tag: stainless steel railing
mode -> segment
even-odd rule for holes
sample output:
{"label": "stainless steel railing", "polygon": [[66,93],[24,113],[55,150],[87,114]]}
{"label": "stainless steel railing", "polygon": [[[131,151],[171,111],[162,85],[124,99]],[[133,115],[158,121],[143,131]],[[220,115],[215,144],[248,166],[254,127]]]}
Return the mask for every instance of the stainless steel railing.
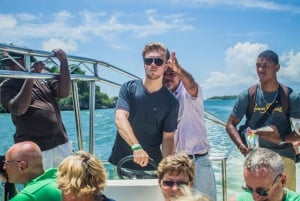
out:
{"label": "stainless steel railing", "polygon": [[[122,69],[103,61],[83,57],[68,55],[69,64],[72,64],[74,68],[70,69],[71,75],[73,102],[74,108],[74,113],[76,125],[78,148],[80,149],[84,149],[82,133],[82,128],[80,116],[79,97],[77,83],[77,81],[86,81],[90,83],[90,87],[89,108],[90,112],[89,121],[89,149],[90,153],[94,153],[94,132],[95,110],[95,86],[97,82],[100,82],[115,87],[120,87],[122,83],[118,82],[121,75],[131,79],[141,79],[141,78]],[[23,67],[26,71],[13,71],[0,69],[0,78],[44,79],[55,79],[58,74],[42,73],[34,73],[30,72],[31,58],[33,57],[58,65],[58,63],[52,52],[43,51],[17,47],[1,43],[0,44],[0,52],[5,51],[20,53],[25,55],[25,66]],[[214,157],[210,160],[221,163],[222,177],[222,187],[223,201],[227,201],[227,188],[226,161],[230,156],[234,148],[233,145],[223,157]],[[101,70],[105,69],[118,74],[115,77],[118,81],[114,81],[100,76]],[[224,127],[226,122],[224,122],[208,112],[205,112],[205,118]],[[87,69],[89,73],[88,75],[75,74],[71,73],[77,68]]]}
{"label": "stainless steel railing", "polygon": [[[89,150],[92,154],[94,151],[94,132],[95,90],[95,86],[96,82],[100,82],[114,87],[120,87],[122,83],[119,83],[115,81],[106,79],[99,75],[99,69],[103,70],[107,70],[113,73],[117,73],[115,77],[119,80],[118,78],[123,75],[129,79],[140,79],[139,77],[106,62],[89,58],[82,57],[70,55],[68,55],[69,66],[71,63],[74,68],[69,70],[71,72],[76,68],[81,68],[86,69],[89,73],[89,75],[73,74],[72,72],[71,75],[73,100],[77,134],[78,144],[79,149],[84,149],[83,145],[80,115],[79,100],[77,81],[85,81],[89,82],[90,86],[90,97],[89,108],[91,108],[90,112],[89,123],[89,132],[90,136],[89,141]],[[25,55],[25,66],[22,67],[26,70],[24,71],[20,71],[0,70],[0,78],[21,78],[26,79],[30,78],[37,79],[55,79],[58,74],[42,73],[34,73],[30,72],[31,61],[32,57],[49,62],[53,63],[53,65],[57,65],[57,61],[52,52],[43,51],[39,50],[35,50],[27,48],[22,48],[0,43],[0,52],[5,51],[19,53]]]}
{"label": "stainless steel railing", "polygon": [[[222,175],[221,173],[222,189],[222,193],[223,201],[227,201],[227,174],[226,167],[227,169],[226,162],[228,158],[229,158],[233,151],[235,147],[233,146],[231,146],[227,151],[223,157],[214,157],[210,159],[213,161],[222,163],[221,164],[221,169]],[[224,127],[226,126],[226,122],[223,121],[218,118],[212,114],[206,111],[205,112],[205,119],[209,120],[219,125]]]}

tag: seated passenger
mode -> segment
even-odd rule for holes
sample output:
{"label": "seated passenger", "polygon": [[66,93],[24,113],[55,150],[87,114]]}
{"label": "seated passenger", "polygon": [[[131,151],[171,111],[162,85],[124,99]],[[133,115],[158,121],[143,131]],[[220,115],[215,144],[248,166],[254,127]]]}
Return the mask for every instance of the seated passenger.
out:
{"label": "seated passenger", "polygon": [[279,201],[300,201],[300,193],[293,192],[285,187],[287,181],[287,177],[284,171],[284,167],[283,162],[279,154],[276,153],[271,150],[264,148],[257,148],[252,151],[248,154],[244,163],[244,173],[245,187],[242,188],[246,191],[245,192],[236,196],[231,197],[230,201],[258,201],[262,200]]}
{"label": "seated passenger", "polygon": [[183,195],[182,191],[182,187],[186,185],[189,189],[193,186],[195,174],[195,166],[192,160],[185,154],[179,154],[175,155],[170,155],[162,159],[162,160],[159,164],[157,169],[158,173],[158,182],[165,201],[169,201]]}
{"label": "seated passenger", "polygon": [[49,169],[46,171],[44,171],[43,166],[42,153],[38,145],[33,142],[29,141],[25,141],[23,142],[17,143],[10,147],[7,152],[5,156],[4,164],[3,168],[7,174],[8,182],[13,183],[23,184],[24,188],[16,195],[9,201],[61,201],[61,191],[58,189],[56,181],[56,169]]}
{"label": "seated passenger", "polygon": [[58,178],[57,180],[59,188],[62,190],[62,200],[65,201],[115,201],[112,199],[108,199],[105,195],[101,193],[103,191],[106,181],[106,175],[105,170],[100,160],[93,155],[87,152],[83,151],[79,151],[73,155],[69,156],[61,162],[58,168]]}

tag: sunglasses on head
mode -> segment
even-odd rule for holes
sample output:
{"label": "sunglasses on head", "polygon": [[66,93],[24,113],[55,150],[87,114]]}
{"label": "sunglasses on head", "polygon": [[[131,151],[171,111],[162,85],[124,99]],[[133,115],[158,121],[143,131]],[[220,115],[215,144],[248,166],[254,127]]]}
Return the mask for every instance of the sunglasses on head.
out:
{"label": "sunglasses on head", "polygon": [[175,182],[177,181],[168,181],[164,180],[163,182],[162,180],[162,184],[167,187],[173,187],[176,183],[176,186],[182,186],[186,185],[186,187],[189,183],[190,182],[180,181]]}
{"label": "sunglasses on head", "polygon": [[251,188],[243,186],[242,189],[252,194],[254,190],[258,195],[263,196],[268,196],[268,192],[273,186],[276,183],[277,179],[283,174],[278,174],[273,181],[270,187],[267,189],[260,187],[255,189],[255,190]]}
{"label": "sunglasses on head", "polygon": [[163,59],[157,58],[144,58],[144,64],[149,65],[151,65],[154,61],[155,65],[160,66],[164,63]]}

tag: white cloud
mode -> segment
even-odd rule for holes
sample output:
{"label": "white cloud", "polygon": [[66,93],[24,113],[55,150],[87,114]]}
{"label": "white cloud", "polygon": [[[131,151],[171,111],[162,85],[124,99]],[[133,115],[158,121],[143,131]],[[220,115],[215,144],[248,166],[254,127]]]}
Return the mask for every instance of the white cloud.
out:
{"label": "white cloud", "polygon": [[67,20],[72,18],[73,17],[71,13],[65,10],[64,10],[57,12],[53,14],[54,20],[55,21],[59,21],[57,22],[63,21],[67,21]]}
{"label": "white cloud", "polygon": [[58,48],[62,49],[66,52],[75,52],[77,49],[77,45],[75,41],[71,40],[64,40],[56,38],[53,38],[43,42],[43,50],[47,51],[51,51]]}
{"label": "white cloud", "polygon": [[125,44],[122,44],[122,38],[126,34],[133,37],[144,37],[153,36],[172,31],[187,31],[192,29],[193,27],[185,23],[184,15],[180,14],[176,14],[169,16],[165,16],[154,10],[150,10],[145,13],[140,13],[140,18],[148,18],[140,24],[137,22],[125,22],[128,20],[132,21],[131,18],[137,19],[136,17],[123,13],[112,14],[108,15],[102,12],[92,12],[84,11],[78,14],[73,14],[67,11],[63,10],[50,15],[50,17],[40,14],[36,16],[28,13],[24,13],[17,15],[0,15],[0,36],[3,41],[8,41],[18,44],[22,41],[34,40],[38,39],[44,41],[40,46],[47,47],[52,47],[49,43],[54,38],[70,45],[70,50],[74,50],[77,46],[74,44],[94,40],[100,40],[115,48],[125,48]]}
{"label": "white cloud", "polygon": [[8,29],[14,28],[16,26],[17,22],[16,18],[12,15],[4,15],[0,14],[0,31],[3,32]]}
{"label": "white cloud", "polygon": [[298,80],[300,85],[300,78],[299,80],[300,71],[300,67],[299,69],[300,63],[300,52],[294,52],[292,49],[291,51],[280,56],[281,69],[280,69],[279,73],[279,77],[284,80],[293,80],[298,82]]}
{"label": "white cloud", "polygon": [[237,94],[241,90],[249,86],[254,83],[257,79],[255,67],[255,64],[257,56],[261,51],[265,50],[268,46],[264,44],[245,42],[239,42],[233,46],[228,48],[225,53],[225,72],[213,72],[208,79],[207,78],[202,86],[205,90],[209,91],[210,96],[215,95],[230,95]]}
{"label": "white cloud", "polygon": [[[238,94],[241,90],[245,89],[253,84],[257,81],[257,77],[255,65],[256,59],[258,54],[262,51],[268,49],[268,47],[266,44],[245,42],[240,42],[229,48],[225,51],[226,59],[225,57],[226,65],[225,72],[212,72],[209,78],[201,85],[206,92],[206,97],[221,95],[233,95]],[[299,78],[300,72],[300,52],[295,53],[292,49],[289,53],[283,53],[280,57],[279,55],[280,60],[281,68],[278,74],[278,78],[284,83],[288,82],[293,84],[298,83],[300,84]]]}
{"label": "white cloud", "polygon": [[245,42],[238,42],[237,44],[232,47],[228,48],[226,51],[226,56],[225,60],[228,67],[233,70],[241,72],[246,72],[250,70],[252,70],[255,65],[256,58],[258,54],[262,51],[267,49],[269,47],[268,46],[264,44]]}
{"label": "white cloud", "polygon": [[18,20],[23,21],[30,21],[38,19],[38,16],[33,15],[28,13],[19,13],[17,16]]}
{"label": "white cloud", "polygon": [[265,0],[229,0],[223,1],[225,0],[172,0],[173,3],[178,4],[193,6],[215,6],[213,7],[222,6],[235,7],[250,8],[267,10],[280,11],[285,11],[299,13],[300,11],[300,7],[289,4],[280,4],[275,1]]}

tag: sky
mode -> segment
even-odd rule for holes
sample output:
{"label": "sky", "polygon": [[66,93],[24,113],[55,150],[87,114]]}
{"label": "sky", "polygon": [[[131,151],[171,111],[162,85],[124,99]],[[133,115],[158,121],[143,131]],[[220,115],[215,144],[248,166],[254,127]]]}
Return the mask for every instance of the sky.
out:
{"label": "sky", "polygon": [[[0,43],[12,43],[17,46],[40,50],[49,51],[56,48],[62,48],[70,55],[86,57],[104,61],[123,69],[140,77],[144,77],[144,68],[141,54],[145,44],[154,41],[163,42],[171,52],[175,51],[179,62],[184,69],[191,73],[202,88],[205,99],[213,96],[236,95],[258,81],[255,66],[257,55],[262,51],[268,49],[274,50],[279,56],[281,68],[277,75],[279,81],[293,88],[296,92],[300,93],[300,0],[294,0],[162,0],[42,0],[1,0],[0,13]],[[117,96],[119,90],[114,87],[101,84],[99,88],[110,96]],[[115,81],[124,82],[122,78]]]}

